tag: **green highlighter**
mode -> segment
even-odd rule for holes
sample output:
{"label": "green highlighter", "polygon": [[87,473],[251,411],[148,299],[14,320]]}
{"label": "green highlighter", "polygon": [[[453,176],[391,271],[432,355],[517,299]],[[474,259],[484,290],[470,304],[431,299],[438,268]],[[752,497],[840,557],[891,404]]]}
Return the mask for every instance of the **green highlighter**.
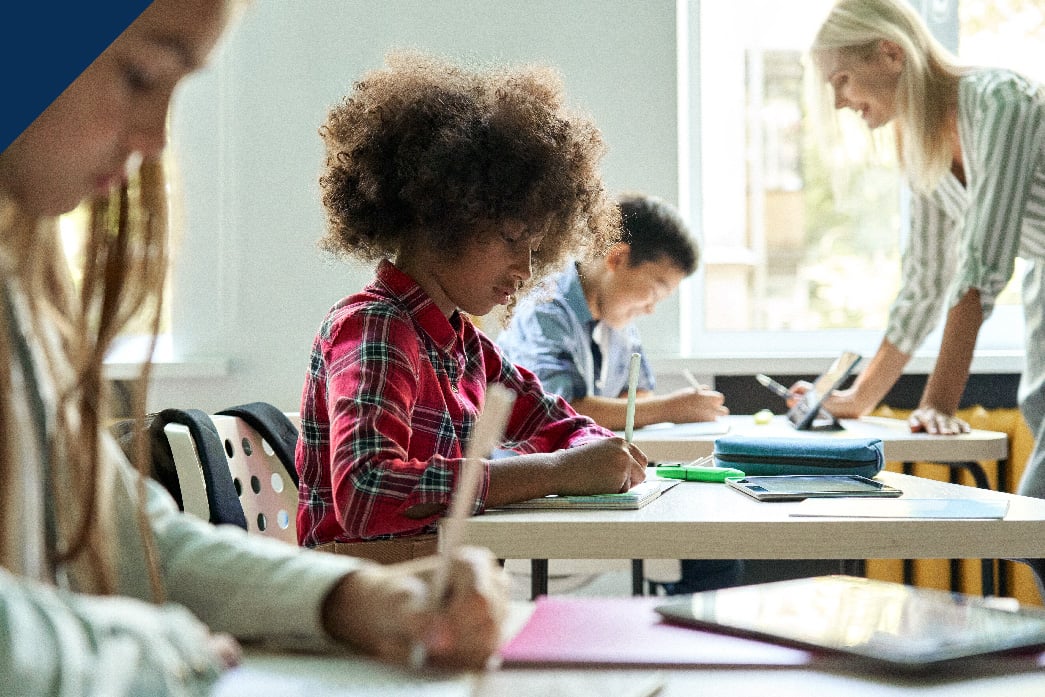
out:
{"label": "green highlighter", "polygon": [[662,465],[656,468],[656,474],[662,477],[692,481],[721,482],[730,477],[742,477],[746,475],[743,471],[733,468],[708,465]]}

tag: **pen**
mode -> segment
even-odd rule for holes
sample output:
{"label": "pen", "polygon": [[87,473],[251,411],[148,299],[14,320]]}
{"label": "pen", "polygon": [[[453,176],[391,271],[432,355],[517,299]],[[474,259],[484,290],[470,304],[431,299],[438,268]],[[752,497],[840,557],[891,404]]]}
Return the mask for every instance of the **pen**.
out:
{"label": "pen", "polygon": [[685,378],[694,389],[701,390],[705,388],[697,379],[695,375],[688,369],[683,369],[682,372]]}
{"label": "pen", "polygon": [[514,394],[501,385],[495,384],[488,387],[484,409],[477,419],[462,462],[456,489],[453,493],[447,515],[444,519],[439,548],[443,557],[442,572],[436,575],[435,590],[440,591],[435,597],[440,599],[446,582],[445,572],[452,554],[460,544],[462,520],[470,516],[479,484],[482,468],[475,460],[488,457],[497,446],[502,435],[515,398]]}
{"label": "pen", "polygon": [[759,383],[782,398],[787,399],[791,396],[790,391],[785,387],[768,376],[763,374],[756,374],[756,379]]}
{"label": "pen", "polygon": [[625,438],[628,443],[633,442],[633,437],[636,403],[636,395],[641,355],[636,352],[631,354],[629,369],[625,428]]}

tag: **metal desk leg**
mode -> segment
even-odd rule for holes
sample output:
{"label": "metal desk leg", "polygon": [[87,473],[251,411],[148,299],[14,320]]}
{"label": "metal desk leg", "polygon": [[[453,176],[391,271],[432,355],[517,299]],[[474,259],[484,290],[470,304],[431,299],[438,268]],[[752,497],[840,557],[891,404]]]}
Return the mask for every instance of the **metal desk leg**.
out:
{"label": "metal desk leg", "polygon": [[644,561],[641,559],[631,559],[632,575],[632,595],[640,596],[644,594]]}
{"label": "metal desk leg", "polygon": [[[997,564],[997,570],[996,574],[997,582],[997,593],[1001,596],[1006,596],[1010,595],[1009,581],[1009,566],[999,561]],[[1009,463],[1007,459],[997,460],[997,490],[1003,492],[1009,492],[1008,473],[1007,468]]]}
{"label": "metal desk leg", "polygon": [[[990,490],[989,480],[983,467],[976,461],[961,461],[957,462],[933,463],[949,467],[949,482],[957,483],[957,469],[967,470],[973,478],[977,488]],[[1000,580],[999,588],[995,588],[995,561],[991,559],[981,559],[981,591],[983,596],[991,596],[1007,586],[1007,579]],[[951,559],[949,563],[950,569],[950,587],[953,592],[960,590],[959,586],[960,564],[959,560]],[[912,560],[903,560],[903,583],[910,585],[914,584],[913,564]],[[1005,460],[998,460],[999,490],[1004,491],[1002,487],[1002,474],[1005,464]],[[903,462],[902,467],[903,474],[912,474],[914,462]]]}
{"label": "metal desk leg", "polygon": [[536,600],[538,596],[547,595],[548,589],[548,559],[531,559],[531,600]]}
{"label": "metal desk leg", "polygon": [[840,574],[861,577],[866,576],[866,564],[865,560],[859,559],[844,559],[839,561]]}
{"label": "metal desk leg", "polygon": [[[914,564],[912,559],[904,559],[902,562],[902,580],[905,585],[914,585]],[[914,462],[907,461],[901,464],[902,473],[906,475],[913,475]]]}
{"label": "metal desk leg", "polygon": [[[976,461],[965,461],[961,462],[943,463],[951,468],[951,480],[957,482],[957,468],[964,469],[970,473],[974,480],[976,487],[981,489],[990,490],[989,480],[983,467]],[[994,564],[994,559],[981,559],[981,582],[982,596],[992,596],[996,594]],[[956,574],[960,565],[957,560],[951,560],[951,584],[952,590],[957,590]],[[998,461],[998,468],[1000,474],[1002,461]]]}

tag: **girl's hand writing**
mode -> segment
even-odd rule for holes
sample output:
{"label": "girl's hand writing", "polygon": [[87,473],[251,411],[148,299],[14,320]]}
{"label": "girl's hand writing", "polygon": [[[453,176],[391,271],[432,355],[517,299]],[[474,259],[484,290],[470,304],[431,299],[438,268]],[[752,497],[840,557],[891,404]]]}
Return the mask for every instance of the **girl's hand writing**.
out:
{"label": "girl's hand writing", "polygon": [[555,492],[564,495],[586,495],[624,492],[645,479],[647,458],[636,446],[619,437],[613,437],[556,452],[558,461]]}
{"label": "girl's hand writing", "polygon": [[504,572],[487,550],[465,546],[456,551],[451,560],[445,597],[430,598],[431,577],[442,558],[434,556],[394,565],[365,567],[344,577],[328,597],[323,609],[323,621],[328,633],[359,651],[391,663],[415,667],[419,656],[427,666],[449,669],[482,669],[500,646],[502,625],[507,612],[508,582]]}

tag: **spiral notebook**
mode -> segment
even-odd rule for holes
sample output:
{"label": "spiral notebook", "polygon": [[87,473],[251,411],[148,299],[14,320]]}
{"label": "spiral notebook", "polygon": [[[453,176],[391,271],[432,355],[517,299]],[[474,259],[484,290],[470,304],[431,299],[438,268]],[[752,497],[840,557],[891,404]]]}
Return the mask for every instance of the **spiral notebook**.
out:
{"label": "spiral notebook", "polygon": [[622,493],[595,495],[571,496],[550,495],[543,497],[500,506],[504,509],[638,509],[653,501],[669,489],[678,484],[679,480],[660,479],[652,477]]}

